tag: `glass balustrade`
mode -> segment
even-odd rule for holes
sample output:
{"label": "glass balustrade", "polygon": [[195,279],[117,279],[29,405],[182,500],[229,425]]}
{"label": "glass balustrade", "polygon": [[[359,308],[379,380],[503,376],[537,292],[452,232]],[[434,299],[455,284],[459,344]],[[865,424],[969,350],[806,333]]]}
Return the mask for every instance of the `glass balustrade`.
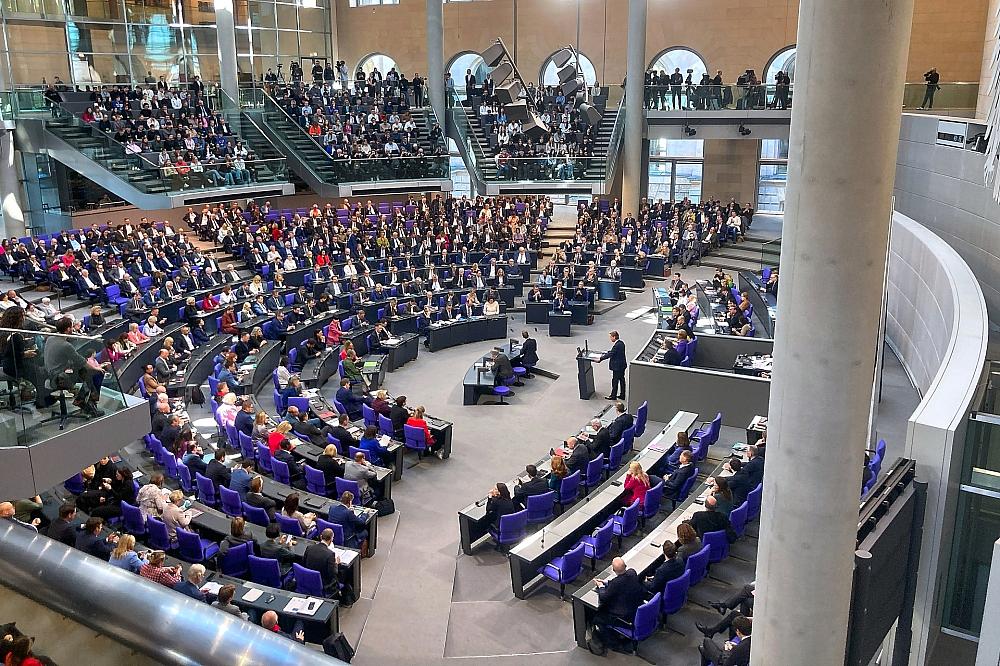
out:
{"label": "glass balustrade", "polygon": [[60,334],[18,329],[0,328],[0,357],[2,364],[0,375],[0,447],[27,446],[80,426],[90,420],[122,411],[126,408],[125,398],[103,338]]}

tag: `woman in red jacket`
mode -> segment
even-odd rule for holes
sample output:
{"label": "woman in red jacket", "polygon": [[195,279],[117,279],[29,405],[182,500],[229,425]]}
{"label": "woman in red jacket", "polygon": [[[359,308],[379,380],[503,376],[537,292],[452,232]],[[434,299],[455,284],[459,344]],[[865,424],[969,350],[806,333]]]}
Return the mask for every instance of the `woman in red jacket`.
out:
{"label": "woman in red jacket", "polygon": [[646,493],[650,487],[650,480],[647,474],[643,470],[639,462],[634,461],[629,464],[629,468],[625,478],[624,487],[625,491],[624,502],[624,506],[629,506],[638,498],[640,506],[643,506]]}
{"label": "woman in red jacket", "polygon": [[[406,421],[406,425],[421,428],[424,432],[427,446],[429,451],[435,452],[435,440],[429,429],[427,422],[424,418],[425,410],[425,406],[419,406],[415,408],[412,416]],[[441,457],[440,451],[437,451],[439,457]]]}

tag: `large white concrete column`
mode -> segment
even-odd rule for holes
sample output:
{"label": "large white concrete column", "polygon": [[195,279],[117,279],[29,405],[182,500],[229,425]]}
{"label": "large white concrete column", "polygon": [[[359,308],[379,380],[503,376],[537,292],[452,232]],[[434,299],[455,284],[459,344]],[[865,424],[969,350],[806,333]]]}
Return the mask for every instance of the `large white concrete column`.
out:
{"label": "large white concrete column", "polygon": [[2,213],[5,233],[5,237],[10,238],[22,237],[26,235],[26,230],[22,202],[23,193],[19,174],[21,169],[18,163],[14,147],[13,132],[8,130],[3,130],[0,139],[0,205],[2,205]]}
{"label": "large white concrete column", "polygon": [[234,5],[233,0],[215,0],[218,47],[220,62],[220,85],[224,92],[235,101],[239,102],[237,59],[235,28]]}
{"label": "large white concrete column", "polygon": [[789,175],[780,266],[783,286],[779,301],[770,404],[766,471],[758,555],[752,653],[752,666],[844,663],[863,462],[875,366],[905,68],[914,0],[802,0],[799,6],[795,97],[790,130]]}
{"label": "large white concrete column", "polygon": [[638,219],[640,195],[643,181],[646,175],[642,173],[643,128],[645,124],[643,98],[643,90],[645,67],[647,0],[629,0],[629,8],[627,40],[625,102],[625,120],[623,146],[622,214],[632,212]]}
{"label": "large white concrete column", "polygon": [[431,105],[439,123],[444,127],[446,122],[445,111],[446,107],[444,81],[443,30],[443,2],[439,0],[426,0],[426,19],[428,67],[427,84],[429,99]]}

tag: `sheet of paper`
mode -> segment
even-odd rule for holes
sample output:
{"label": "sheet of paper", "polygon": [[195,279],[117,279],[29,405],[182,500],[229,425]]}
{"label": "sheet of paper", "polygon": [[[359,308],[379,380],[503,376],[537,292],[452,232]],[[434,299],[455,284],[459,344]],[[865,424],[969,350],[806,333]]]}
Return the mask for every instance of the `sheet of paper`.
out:
{"label": "sheet of paper", "polygon": [[221,584],[214,582],[207,582],[200,588],[202,592],[209,594],[217,595],[222,586]]}
{"label": "sheet of paper", "polygon": [[252,603],[261,597],[263,593],[262,590],[255,588],[251,588],[243,595],[242,600]]}

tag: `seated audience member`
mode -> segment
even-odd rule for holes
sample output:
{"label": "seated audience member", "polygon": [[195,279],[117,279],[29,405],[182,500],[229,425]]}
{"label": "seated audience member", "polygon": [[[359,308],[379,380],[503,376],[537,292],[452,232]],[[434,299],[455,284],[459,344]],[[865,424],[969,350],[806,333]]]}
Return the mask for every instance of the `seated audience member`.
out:
{"label": "seated audience member", "polygon": [[549,492],[550,489],[545,479],[539,477],[537,467],[532,464],[528,464],[525,469],[525,473],[528,478],[527,481],[522,482],[519,478],[514,490],[512,500],[522,508],[526,508],[528,497]]}
{"label": "seated audience member", "polygon": [[694,513],[685,522],[692,526],[701,538],[708,532],[719,531],[725,531],[730,542],[735,542],[738,537],[732,529],[728,515],[717,510],[717,501],[714,495],[709,495],[705,500],[705,509]]}
{"label": "seated audience member", "polygon": [[628,470],[625,477],[624,486],[625,493],[623,499],[623,505],[627,507],[631,505],[634,501],[639,500],[640,506],[644,506],[645,496],[651,485],[650,479],[638,461],[633,460],[629,463]]}
{"label": "seated audience member", "polygon": [[434,453],[439,459],[443,459],[444,450],[441,448],[442,443],[436,441],[425,418],[425,407],[421,405],[415,408],[412,415],[407,420],[404,425],[418,428],[424,431],[425,441],[429,451]]}
{"label": "seated audience member", "polygon": [[145,554],[141,555],[137,553],[135,549],[136,541],[134,536],[129,534],[123,534],[119,539],[109,558],[109,563],[113,566],[139,574],[142,565],[146,563]]}
{"label": "seated audience member", "polygon": [[250,486],[245,498],[245,502],[250,506],[264,509],[267,513],[270,521],[274,523],[276,505],[274,501],[264,496],[261,492],[263,485],[263,480],[260,476],[256,476],[251,481]]}
{"label": "seated audience member", "polygon": [[337,595],[338,589],[339,558],[330,548],[333,542],[333,529],[325,529],[320,535],[317,543],[312,543],[306,548],[302,558],[302,566],[320,573],[323,583],[325,596],[331,598]]}
{"label": "seated audience member", "polygon": [[752,619],[740,615],[730,623],[735,636],[732,640],[727,641],[722,648],[710,638],[706,637],[699,648],[702,666],[713,664],[720,666],[748,666],[750,662],[751,641]]}
{"label": "seated audience member", "polygon": [[246,530],[246,520],[241,516],[236,516],[231,519],[230,524],[230,534],[225,536],[219,544],[220,554],[224,555],[230,548],[247,543],[252,544],[252,551],[257,545],[253,535]]}
{"label": "seated audience member", "polygon": [[349,547],[358,548],[363,551],[363,556],[367,555],[367,543],[368,535],[366,514],[358,514],[353,507],[354,496],[352,492],[346,491],[339,496],[340,503],[331,507],[329,517],[331,522],[342,526],[344,535],[344,545]]}
{"label": "seated audience member", "polygon": [[147,563],[143,564],[140,568],[139,574],[143,577],[167,587],[173,588],[181,579],[180,575],[182,570],[180,565],[176,565],[172,567],[164,567],[165,555],[164,551],[154,551],[149,554]]}
{"label": "seated audience member", "polygon": [[490,490],[486,506],[486,518],[491,526],[495,530],[499,530],[500,518],[505,515],[515,513],[520,509],[514,501],[506,484],[504,483],[497,483],[494,488]]}
{"label": "seated audience member", "polygon": [[753,617],[753,612],[755,596],[755,584],[751,583],[743,586],[721,601],[710,602],[709,605],[723,616],[714,624],[706,625],[696,621],[696,628],[709,638],[722,631],[731,630],[732,622],[738,617],[743,616],[749,618]]}
{"label": "seated audience member", "polygon": [[656,356],[656,361],[662,364],[675,366],[680,365],[683,358],[676,348],[674,344],[671,340],[665,340],[661,346]]}
{"label": "seated audience member", "polygon": [[328,494],[331,488],[335,488],[336,478],[343,478],[344,469],[344,465],[339,459],[337,446],[331,443],[325,447],[323,453],[317,459],[316,468],[324,473]]}
{"label": "seated audience member", "polygon": [[173,586],[174,590],[200,601],[206,601],[205,593],[200,589],[204,582],[206,571],[205,567],[201,564],[194,563],[189,566],[186,580],[182,580]]}
{"label": "seated audience member", "polygon": [[296,557],[295,553],[286,546],[287,539],[282,536],[278,523],[270,523],[265,529],[265,541],[260,544],[260,549],[261,557],[278,560],[281,575],[286,575],[291,568],[291,564],[295,561]]}
{"label": "seated audience member", "polygon": [[694,464],[692,453],[686,450],[681,452],[678,459],[679,465],[669,476],[664,482],[664,498],[678,501],[684,499],[680,494],[683,489],[686,482],[693,476],[697,475],[697,465]]}
{"label": "seated audience member", "polygon": [[365,452],[368,458],[373,464],[384,467],[391,467],[390,458],[390,454],[387,446],[383,446],[378,433],[378,428],[375,426],[367,426],[363,435],[357,446]]}
{"label": "seated audience member", "polygon": [[362,405],[367,403],[371,400],[353,393],[351,386],[351,379],[345,378],[340,381],[340,387],[336,393],[336,399],[343,405],[352,421],[362,417]]}
{"label": "seated audience member", "polygon": [[166,525],[171,542],[177,542],[177,537],[176,530],[179,528],[187,529],[191,522],[192,518],[192,513],[185,508],[188,506],[182,490],[176,490],[170,493],[168,502],[162,516],[163,521]]}
{"label": "seated audience member", "polygon": [[611,442],[616,443],[623,437],[624,431],[631,427],[634,423],[634,417],[626,411],[626,407],[623,402],[619,401],[615,403],[615,410],[616,414],[615,418],[608,427]]}
{"label": "seated audience member", "polygon": [[700,551],[703,545],[700,538],[694,528],[689,524],[685,522],[678,526],[677,531],[678,538],[675,542],[678,557],[685,563],[689,556],[695,554]]}
{"label": "seated audience member", "polygon": [[278,614],[274,611],[269,610],[264,612],[261,618],[261,626],[266,629],[273,632],[300,643],[305,643],[305,635],[302,620],[296,621],[291,633],[287,633],[278,625]]}
{"label": "seated audience member", "polygon": [[239,607],[231,602],[234,597],[237,589],[235,585],[230,584],[226,584],[219,589],[216,601],[212,602],[212,606],[220,610],[231,614],[240,617],[245,620],[249,619],[248,614],[242,611]]}
{"label": "seated audience member", "polygon": [[594,633],[605,649],[609,648],[622,652],[625,639],[611,628],[615,626],[626,626],[634,622],[636,609],[645,601],[645,587],[634,569],[627,568],[626,564],[622,558],[616,556],[612,561],[612,569],[616,576],[606,581],[597,578],[598,610],[593,619]]}
{"label": "seated audience member", "polygon": [[354,457],[345,464],[344,479],[355,481],[358,485],[361,495],[358,499],[361,505],[367,506],[372,504],[376,498],[376,494],[371,484],[376,482],[377,474],[373,465],[366,460],[364,453],[359,451],[355,453]]}
{"label": "seated audience member", "polygon": [[117,536],[113,533],[106,535],[101,534],[104,524],[103,518],[95,517],[90,517],[86,522],[82,531],[77,534],[75,547],[79,550],[105,561],[109,559],[118,540]]}
{"label": "seated audience member", "polygon": [[304,534],[308,534],[312,529],[315,523],[316,515],[311,512],[303,514],[299,509],[300,495],[294,492],[286,496],[281,510],[283,515],[290,518],[293,518],[298,521],[300,528]]}
{"label": "seated audience member", "polygon": [[657,567],[652,576],[647,577],[644,583],[648,596],[658,593],[664,593],[666,583],[683,575],[685,569],[685,565],[681,558],[677,557],[677,549],[674,543],[670,541],[665,541],[662,546],[665,561]]}

